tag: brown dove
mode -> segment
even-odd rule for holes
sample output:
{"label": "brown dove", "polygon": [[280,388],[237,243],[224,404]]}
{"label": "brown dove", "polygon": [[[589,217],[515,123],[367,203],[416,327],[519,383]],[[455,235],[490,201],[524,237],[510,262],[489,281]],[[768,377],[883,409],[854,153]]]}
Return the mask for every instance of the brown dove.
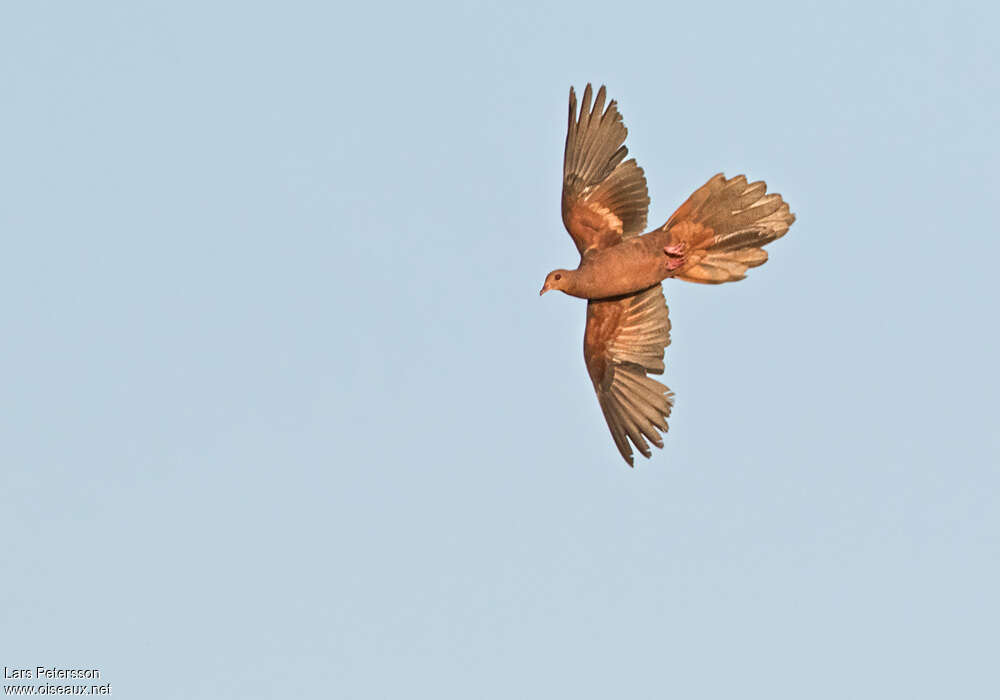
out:
{"label": "brown dove", "polygon": [[576,270],[557,269],[547,275],[540,294],[553,289],[588,300],[583,356],[601,408],[617,448],[628,464],[633,467],[632,443],[647,459],[652,455],[647,440],[660,448],[673,403],[673,392],[647,375],[664,373],[664,349],[670,342],[670,323],[661,281],[671,277],[691,282],[717,284],[744,279],[747,269],[764,264],[769,255],[761,248],[785,234],[796,218],[778,193],[767,194],[764,181],[750,182],[742,174],[730,179],[719,173],[694,192],[662,226],[644,234],[649,200],[644,172],[633,159],[625,160],[627,130],[614,100],[605,107],[606,91],[602,85],[591,106],[592,88],[588,83],[578,112],[575,91],[570,88],[568,129],[565,148],[562,199],[562,219],[582,258]]}

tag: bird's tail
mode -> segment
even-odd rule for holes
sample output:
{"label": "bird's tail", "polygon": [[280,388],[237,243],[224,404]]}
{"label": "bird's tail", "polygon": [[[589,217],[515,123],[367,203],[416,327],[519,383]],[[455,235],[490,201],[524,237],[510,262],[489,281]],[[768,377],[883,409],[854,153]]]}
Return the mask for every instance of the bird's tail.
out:
{"label": "bird's tail", "polygon": [[761,265],[769,258],[762,247],[784,235],[796,218],[778,193],[766,194],[766,184],[762,181],[749,183],[743,174],[728,180],[720,173],[713,177],[683,203],[660,230],[667,234],[663,241],[686,257],[674,276],[687,281],[716,284],[743,279],[747,269]]}

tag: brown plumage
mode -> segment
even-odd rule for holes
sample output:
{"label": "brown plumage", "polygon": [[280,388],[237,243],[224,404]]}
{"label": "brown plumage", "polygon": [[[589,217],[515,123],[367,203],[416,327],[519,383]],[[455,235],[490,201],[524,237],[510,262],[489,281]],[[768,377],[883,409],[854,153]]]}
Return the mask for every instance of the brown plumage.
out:
{"label": "brown plumage", "polygon": [[767,194],[764,181],[749,183],[743,174],[728,180],[718,173],[690,196],[662,226],[643,235],[649,202],[644,174],[634,159],[625,160],[627,130],[613,100],[605,108],[606,92],[602,85],[591,107],[592,89],[588,83],[578,114],[575,91],[570,89],[569,120],[565,152],[561,218],[582,257],[576,270],[556,270],[548,274],[540,294],[553,288],[588,301],[584,348],[585,363],[614,442],[629,465],[633,465],[632,444],[647,458],[652,455],[647,441],[662,449],[661,432],[666,432],[674,394],[647,375],[664,373],[664,350],[670,341],[670,321],[660,282],[669,276],[693,282],[716,284],[743,279],[747,269],[763,264],[768,256],[762,247],[782,236],[796,219],[778,193]]}

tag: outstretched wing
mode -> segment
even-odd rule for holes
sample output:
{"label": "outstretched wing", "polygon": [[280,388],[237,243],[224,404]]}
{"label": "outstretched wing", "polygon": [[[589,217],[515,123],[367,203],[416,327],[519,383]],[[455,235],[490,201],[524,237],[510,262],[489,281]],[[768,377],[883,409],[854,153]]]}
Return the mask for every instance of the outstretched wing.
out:
{"label": "outstretched wing", "polygon": [[669,343],[670,322],[661,284],[643,291],[617,298],[589,301],[584,344],[585,361],[603,413],[616,445],[628,465],[633,466],[633,453],[629,439],[647,459],[651,454],[647,439],[659,448],[663,446],[660,431],[666,432],[668,428],[666,420],[672,409],[672,392],[664,385],[648,377],[647,373],[663,374],[664,349]]}
{"label": "outstretched wing", "polygon": [[747,269],[761,265],[768,259],[768,253],[761,248],[785,234],[796,218],[778,193],[766,194],[766,184],[762,181],[749,183],[743,174],[728,180],[720,172],[689,197],[660,229],[669,233],[669,245],[685,244],[686,263],[674,276],[688,281],[715,284],[743,279]]}
{"label": "outstretched wing", "polygon": [[606,94],[604,85],[599,90],[591,108],[592,87],[587,84],[578,115],[575,91],[570,89],[568,127],[565,151],[562,202],[562,215],[564,224],[582,256],[587,250],[615,245],[624,237],[638,235],[645,227],[649,202],[644,174],[634,159],[623,161],[629,150],[624,145],[627,132],[614,100],[604,109]]}

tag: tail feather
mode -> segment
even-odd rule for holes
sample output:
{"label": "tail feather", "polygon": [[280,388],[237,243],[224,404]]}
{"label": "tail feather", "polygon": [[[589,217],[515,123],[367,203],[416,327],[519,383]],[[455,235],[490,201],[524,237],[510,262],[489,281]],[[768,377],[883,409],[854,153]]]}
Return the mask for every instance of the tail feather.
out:
{"label": "tail feather", "polygon": [[763,247],[785,234],[796,218],[779,194],[766,194],[766,184],[762,181],[748,183],[743,174],[728,180],[718,173],[688,198],[661,229],[669,234],[669,245],[685,244],[687,260],[674,276],[692,282],[716,284],[743,279],[747,269],[761,265],[769,258]]}

